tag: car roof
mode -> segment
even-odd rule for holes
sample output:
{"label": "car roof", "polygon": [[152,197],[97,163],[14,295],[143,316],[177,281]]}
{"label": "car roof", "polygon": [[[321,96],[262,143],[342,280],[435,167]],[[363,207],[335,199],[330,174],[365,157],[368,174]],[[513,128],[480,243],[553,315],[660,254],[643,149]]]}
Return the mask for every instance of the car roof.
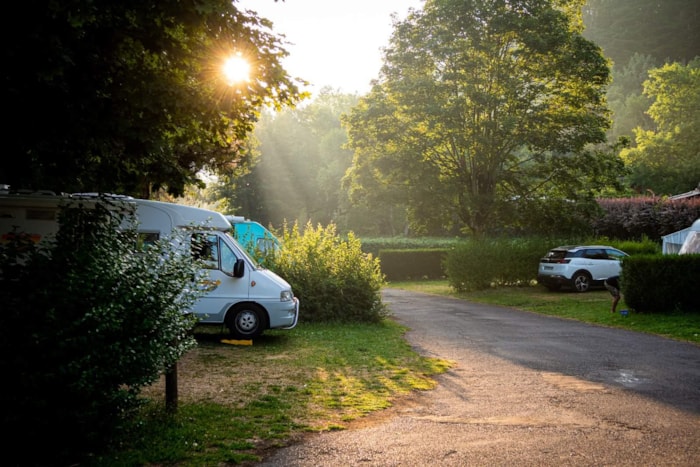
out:
{"label": "car roof", "polygon": [[553,249],[556,250],[575,250],[579,249],[598,248],[605,248],[618,250],[618,249],[611,246],[605,245],[563,245],[565,246],[560,246]]}

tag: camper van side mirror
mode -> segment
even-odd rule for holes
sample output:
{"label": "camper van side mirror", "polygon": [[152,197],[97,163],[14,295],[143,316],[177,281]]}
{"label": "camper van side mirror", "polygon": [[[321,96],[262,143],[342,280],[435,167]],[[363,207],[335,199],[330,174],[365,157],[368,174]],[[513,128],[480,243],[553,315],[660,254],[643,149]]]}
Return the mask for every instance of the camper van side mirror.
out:
{"label": "camper van side mirror", "polygon": [[233,276],[236,278],[240,278],[244,276],[244,273],[245,263],[243,259],[237,259],[234,265],[233,272]]}

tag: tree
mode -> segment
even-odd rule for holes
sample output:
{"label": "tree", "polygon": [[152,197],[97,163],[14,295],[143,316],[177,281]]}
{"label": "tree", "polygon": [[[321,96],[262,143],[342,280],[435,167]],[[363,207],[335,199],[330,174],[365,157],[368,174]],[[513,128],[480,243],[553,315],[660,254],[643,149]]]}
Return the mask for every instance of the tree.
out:
{"label": "tree", "polygon": [[[145,248],[139,247],[134,210],[107,199],[88,205],[77,202],[65,205],[59,210],[59,232],[36,245],[16,234],[0,246],[0,301],[3,305],[0,321],[0,370],[8,382],[0,387],[0,395],[6,404],[0,420],[7,445],[6,462],[11,465],[69,465],[79,461],[73,456],[104,448],[107,442],[142,403],[140,389],[153,383],[196,343],[191,332],[197,320],[186,312],[203,293],[198,285],[200,266],[189,254],[174,254],[171,242],[183,241],[182,233],[174,232],[170,240],[158,240]],[[44,449],[30,450],[16,448],[32,435],[42,439]]]}
{"label": "tree", "polygon": [[646,113],[651,103],[650,99],[643,95],[643,84],[648,77],[648,71],[656,66],[652,57],[648,55],[634,54],[624,67],[613,67],[612,74],[612,82],[607,93],[607,97],[612,114],[613,125],[609,133],[609,138],[632,137],[634,128],[639,127],[647,129],[652,129],[654,125],[652,120]]}
{"label": "tree", "polygon": [[341,126],[340,116],[358,102],[356,95],[340,93],[330,88],[324,88],[314,99],[301,108],[289,108],[276,113],[264,112],[253,134],[256,144],[256,158],[250,172],[234,179],[232,176],[220,179],[214,196],[226,195],[233,213],[253,219],[266,225],[270,224],[279,227],[287,220],[297,220],[304,223],[308,220],[324,224],[335,222],[339,224],[344,216],[344,194],[339,182],[352,161],[351,151],[343,148],[347,138]]}
{"label": "tree", "polygon": [[657,194],[674,194],[691,190],[697,186],[700,181],[700,117],[700,57],[683,66],[679,63],[668,64],[650,71],[648,80],[644,82],[644,95],[653,100],[653,104],[649,107],[648,114],[653,120],[656,126],[656,130],[646,130],[640,127],[635,129],[636,142],[637,146],[623,151],[622,156],[630,167],[632,172],[630,179],[632,185],[639,191],[650,190]]}
{"label": "tree", "polygon": [[[280,64],[287,53],[282,40],[271,33],[269,21],[237,9],[230,0],[177,1],[173,0],[146,1],[74,0],[62,2],[30,0],[16,4],[13,15],[30,21],[8,21],[3,30],[3,102],[5,106],[5,154],[0,165],[0,182],[19,188],[50,189],[57,191],[111,191],[148,197],[151,190],[163,187],[174,194],[181,194],[186,184],[199,183],[198,174],[203,168],[215,173],[240,162],[245,149],[243,144],[254,123],[260,107],[268,103],[276,106],[291,105],[304,96],[297,86],[301,81],[290,77]],[[220,70],[225,58],[236,53],[248,60],[253,70],[250,80],[236,85],[227,84]]]}
{"label": "tree", "polygon": [[[594,192],[615,183],[622,164],[612,149],[602,146],[609,123],[604,95],[609,79],[609,68],[599,48],[581,36],[580,1],[525,0],[506,2],[491,0],[468,1],[428,0],[422,11],[412,11],[405,20],[394,24],[394,31],[384,55],[382,74],[370,93],[346,120],[349,130],[349,146],[356,151],[349,179],[354,195],[373,201],[391,193],[407,205],[414,227],[425,228],[436,222],[448,229],[453,224],[477,235],[511,229],[564,226],[563,215],[579,216],[595,208]],[[557,222],[543,222],[543,215],[560,216]],[[549,204],[565,205],[556,207],[556,212],[546,208]],[[379,186],[382,194],[369,192]]]}

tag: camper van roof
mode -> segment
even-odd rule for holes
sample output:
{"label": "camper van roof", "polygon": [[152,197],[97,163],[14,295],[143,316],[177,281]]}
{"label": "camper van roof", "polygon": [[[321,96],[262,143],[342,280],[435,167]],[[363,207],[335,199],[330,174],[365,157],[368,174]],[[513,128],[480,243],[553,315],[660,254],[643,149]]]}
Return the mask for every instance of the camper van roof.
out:
{"label": "camper van roof", "polygon": [[149,200],[132,200],[139,204],[145,205],[168,212],[173,220],[174,224],[179,227],[190,227],[194,226],[201,227],[206,227],[218,230],[226,231],[230,229],[230,225],[223,215],[217,212],[191,206],[165,202]]}
{"label": "camper van roof", "polygon": [[225,215],[225,217],[231,224],[236,223],[240,223],[245,222],[248,220],[243,216],[229,215]]}

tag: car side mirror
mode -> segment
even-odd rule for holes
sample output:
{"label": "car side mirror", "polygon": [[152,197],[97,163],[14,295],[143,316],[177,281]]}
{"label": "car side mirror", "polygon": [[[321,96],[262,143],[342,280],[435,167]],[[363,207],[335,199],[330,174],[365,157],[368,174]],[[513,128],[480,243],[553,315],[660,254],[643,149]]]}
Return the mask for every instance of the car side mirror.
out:
{"label": "car side mirror", "polygon": [[237,259],[234,265],[233,272],[233,276],[236,278],[240,278],[244,276],[245,268],[245,261],[242,259]]}

